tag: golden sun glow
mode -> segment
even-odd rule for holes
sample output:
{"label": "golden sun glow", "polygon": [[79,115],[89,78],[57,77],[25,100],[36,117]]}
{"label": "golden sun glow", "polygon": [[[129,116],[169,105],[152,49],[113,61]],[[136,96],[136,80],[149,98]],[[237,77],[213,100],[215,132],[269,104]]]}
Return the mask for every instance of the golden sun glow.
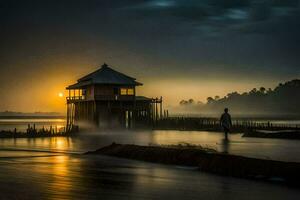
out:
{"label": "golden sun glow", "polygon": [[59,92],[58,95],[59,97],[63,97],[64,96],[63,92]]}

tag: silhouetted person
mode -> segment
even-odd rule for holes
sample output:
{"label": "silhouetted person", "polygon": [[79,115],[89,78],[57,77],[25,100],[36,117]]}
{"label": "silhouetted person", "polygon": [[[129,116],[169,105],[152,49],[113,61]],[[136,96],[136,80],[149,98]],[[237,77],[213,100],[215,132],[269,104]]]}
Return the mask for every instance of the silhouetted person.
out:
{"label": "silhouetted person", "polygon": [[230,114],[228,112],[228,108],[226,108],[225,107],[224,112],[221,116],[220,121],[220,123],[224,131],[225,135],[225,140],[228,140],[228,134],[230,131],[231,126],[232,128],[232,123]]}

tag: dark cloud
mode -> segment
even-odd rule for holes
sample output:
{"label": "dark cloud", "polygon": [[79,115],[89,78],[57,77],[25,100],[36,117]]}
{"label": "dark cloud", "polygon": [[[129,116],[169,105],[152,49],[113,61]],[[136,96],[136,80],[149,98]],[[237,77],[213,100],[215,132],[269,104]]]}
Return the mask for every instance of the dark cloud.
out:
{"label": "dark cloud", "polygon": [[226,28],[231,25],[250,23],[251,22],[264,21],[287,16],[291,16],[299,12],[299,1],[297,0],[280,1],[272,0],[247,0],[243,1],[229,0],[212,0],[208,1],[180,0],[153,0],[124,7],[128,13],[135,14],[140,17],[149,18],[160,18],[175,17],[174,21],[176,24],[176,17],[178,22],[179,19],[201,25],[209,30],[214,30],[219,31],[221,27]]}

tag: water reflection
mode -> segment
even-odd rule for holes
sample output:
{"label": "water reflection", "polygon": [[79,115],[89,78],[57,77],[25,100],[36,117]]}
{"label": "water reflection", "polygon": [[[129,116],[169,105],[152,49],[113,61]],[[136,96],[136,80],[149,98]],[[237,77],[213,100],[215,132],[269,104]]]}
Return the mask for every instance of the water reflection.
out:
{"label": "water reflection", "polygon": [[31,172],[31,173],[36,174],[38,174],[39,178],[37,181],[41,181],[40,178],[46,182],[43,184],[43,188],[47,190],[51,191],[51,195],[49,195],[50,199],[57,199],[58,196],[64,197],[70,196],[70,191],[72,187],[72,182],[71,177],[69,171],[69,164],[70,160],[69,156],[65,155],[56,155],[58,156],[44,157],[35,160],[36,164],[31,166],[32,167]]}
{"label": "water reflection", "polygon": [[[206,199],[284,199],[296,199],[300,194],[299,190],[276,185],[226,177],[216,176],[196,171],[192,169],[173,166],[163,165],[99,156],[72,155],[64,153],[55,154],[51,153],[44,153],[39,157],[32,156],[41,153],[32,151],[31,155],[27,154],[22,157],[10,159],[0,159],[0,190],[2,199],[97,199],[101,198],[106,199],[199,199],[199,197]],[[250,190],[252,195],[248,195]]]}
{"label": "water reflection", "polygon": [[73,149],[73,145],[72,138],[70,137],[52,137],[54,138],[50,138],[49,144],[49,148],[52,149],[54,149],[60,151],[64,151],[68,149]]}
{"label": "water reflection", "polygon": [[221,148],[222,148],[221,152],[224,153],[228,154],[229,152],[230,143],[229,139],[223,139],[221,144]]}
{"label": "water reflection", "polygon": [[241,137],[241,134],[231,134],[229,142],[224,142],[224,136],[222,133],[212,132],[182,131],[137,131],[133,132],[127,131],[121,132],[106,132],[84,133],[76,137],[69,138],[65,137],[41,138],[32,138],[28,139],[24,138],[14,139],[0,139],[0,149],[22,149],[55,152],[81,153],[98,149],[113,142],[128,144],[137,144],[141,145],[158,144],[170,144],[187,143],[215,149],[220,152],[224,152],[251,157],[300,162],[300,140],[265,139],[257,138],[245,138]]}
{"label": "water reflection", "polygon": [[73,146],[74,142],[73,142],[71,137],[53,137],[49,138],[28,138],[0,139],[0,148],[3,149],[8,149],[6,148],[22,150],[26,149],[27,150],[36,150],[45,151],[60,152],[71,151],[75,148]]}

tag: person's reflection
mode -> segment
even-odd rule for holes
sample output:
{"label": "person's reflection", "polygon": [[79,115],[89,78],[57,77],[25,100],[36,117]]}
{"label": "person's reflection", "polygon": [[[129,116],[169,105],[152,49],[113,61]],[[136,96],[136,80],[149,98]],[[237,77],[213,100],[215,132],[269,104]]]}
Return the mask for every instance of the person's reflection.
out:
{"label": "person's reflection", "polygon": [[228,154],[229,152],[229,144],[230,146],[229,141],[228,139],[223,139],[221,144],[222,146],[222,153],[224,153]]}

